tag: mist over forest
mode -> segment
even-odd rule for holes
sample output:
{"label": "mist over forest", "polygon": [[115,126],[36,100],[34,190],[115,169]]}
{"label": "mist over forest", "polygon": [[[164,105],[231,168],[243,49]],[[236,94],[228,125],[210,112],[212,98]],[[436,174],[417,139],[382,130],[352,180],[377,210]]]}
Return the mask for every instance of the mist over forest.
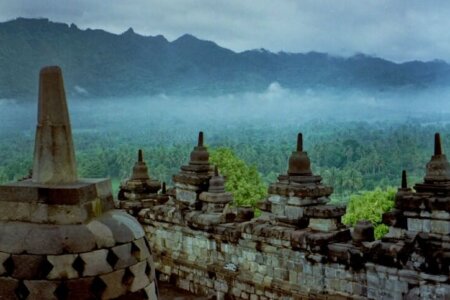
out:
{"label": "mist over forest", "polygon": [[[302,93],[282,87],[279,83],[273,82],[261,93],[248,92],[215,96],[175,96],[161,95],[144,97],[86,98],[68,97],[74,128],[103,130],[148,127],[155,123],[168,130],[179,127],[188,130],[199,128],[212,129],[221,126],[225,128],[247,126],[278,127],[301,125],[311,120],[330,122],[352,122],[359,121],[374,122],[381,121],[400,122],[405,121],[430,122],[445,122],[450,114],[450,89],[436,89],[423,92],[394,92],[376,95],[360,91],[343,90],[325,91],[309,89]],[[11,99],[0,99],[0,116],[3,121],[0,131],[8,132],[17,129],[35,128],[37,95],[35,100],[31,98],[24,102]]]}
{"label": "mist over forest", "polygon": [[[189,154],[196,142],[197,131],[205,131],[206,143],[212,150],[222,146],[230,148],[249,165],[255,166],[266,184],[275,181],[278,174],[286,172],[289,155],[295,149],[296,135],[300,130],[305,136],[305,150],[309,153],[314,171],[320,173],[327,183],[334,185],[335,196],[346,202],[350,194],[379,187],[398,186],[401,169],[409,170],[411,182],[420,181],[423,176],[426,163],[432,153],[433,134],[438,130],[442,133],[445,149],[450,140],[450,103],[447,90],[436,90],[431,93],[392,93],[382,98],[363,93],[341,91],[337,93],[310,90],[301,93],[287,89],[274,81],[264,92],[232,94],[220,96],[188,96],[184,97],[163,95],[142,97],[92,99],[68,97],[80,175],[88,177],[112,177],[116,189],[119,181],[127,177],[136,158],[136,149],[144,148],[151,176],[170,183],[172,175],[178,172],[180,166],[187,163]],[[23,102],[11,100],[0,100],[0,138],[0,158],[2,162],[0,173],[2,181],[14,180],[26,175],[31,166],[37,107],[37,98]]]}

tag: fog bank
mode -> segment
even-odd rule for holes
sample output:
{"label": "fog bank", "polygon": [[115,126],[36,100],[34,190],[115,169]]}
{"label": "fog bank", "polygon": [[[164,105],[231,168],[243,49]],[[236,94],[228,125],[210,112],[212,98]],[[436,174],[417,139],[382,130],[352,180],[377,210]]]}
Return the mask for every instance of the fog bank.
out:
{"label": "fog bank", "polygon": [[[450,119],[450,90],[427,90],[419,93],[380,93],[376,95],[369,95],[362,92],[311,90],[301,93],[291,91],[274,82],[262,93],[246,93],[225,95],[216,97],[177,97],[162,95],[151,97],[95,99],[68,99],[73,130],[126,131],[153,130],[179,130],[188,132],[200,130],[206,130],[219,127],[229,129],[247,127],[299,127],[306,122],[314,120],[333,123],[362,121],[373,122],[379,121],[444,122]],[[37,102],[32,100],[25,104],[16,102],[12,99],[0,99],[0,133],[11,134],[22,131],[34,131],[36,120]]]}

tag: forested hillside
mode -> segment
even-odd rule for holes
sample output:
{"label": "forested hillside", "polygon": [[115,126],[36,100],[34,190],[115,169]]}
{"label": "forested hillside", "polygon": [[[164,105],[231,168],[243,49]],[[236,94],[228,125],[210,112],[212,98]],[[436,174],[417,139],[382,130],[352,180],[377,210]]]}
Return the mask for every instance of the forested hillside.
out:
{"label": "forested hillside", "polygon": [[46,19],[28,19],[21,18],[0,24],[0,98],[19,99],[34,97],[37,91],[37,77],[39,69],[46,65],[59,65],[64,70],[67,94],[87,98],[166,94],[191,95],[211,95],[264,90],[274,81],[291,90],[320,89],[354,89],[380,93],[393,90],[408,91],[441,86],[450,87],[450,66],[442,61],[421,62],[415,61],[399,64],[382,59],[361,54],[346,58],[331,56],[325,53],[274,53],[264,50],[253,50],[237,53],[221,47],[213,42],[201,40],[188,34],[170,42],[163,36],[144,36],[137,34],[131,29],[119,35],[95,29],[80,30],[77,26],[51,22]]}

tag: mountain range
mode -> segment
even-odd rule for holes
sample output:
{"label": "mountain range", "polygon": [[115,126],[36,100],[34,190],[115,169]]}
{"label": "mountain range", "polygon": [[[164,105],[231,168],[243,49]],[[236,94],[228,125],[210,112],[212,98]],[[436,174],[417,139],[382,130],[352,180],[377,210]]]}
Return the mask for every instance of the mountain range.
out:
{"label": "mountain range", "polygon": [[0,99],[29,99],[37,94],[38,73],[40,68],[47,65],[60,65],[63,69],[67,94],[74,96],[96,98],[165,94],[188,95],[212,95],[245,92],[257,92],[265,90],[274,81],[283,87],[294,90],[321,89],[352,89],[379,92],[398,90],[416,91],[429,88],[450,86],[450,65],[440,59],[427,62],[416,61],[397,63],[380,58],[362,54],[346,57],[341,57],[319,52],[300,53],[272,52],[263,49],[235,52],[208,41],[186,34],[173,41],[169,41],[163,36],[143,36],[130,29],[119,35],[96,29],[81,30],[74,24],[55,23],[46,19],[17,19],[0,23]]}

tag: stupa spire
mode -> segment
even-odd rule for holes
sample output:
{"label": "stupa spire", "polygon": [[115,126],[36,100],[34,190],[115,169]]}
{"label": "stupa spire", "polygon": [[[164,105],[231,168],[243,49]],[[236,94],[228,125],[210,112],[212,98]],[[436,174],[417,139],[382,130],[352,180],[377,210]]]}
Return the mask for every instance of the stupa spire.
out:
{"label": "stupa spire", "polygon": [[407,189],[408,187],[407,181],[407,177],[406,170],[404,170],[402,171],[402,175],[401,188],[403,189]]}
{"label": "stupa spire", "polygon": [[34,154],[33,173],[32,180],[37,183],[46,184],[63,184],[77,182],[77,173],[71,128],[62,75],[61,69],[55,65],[41,69],[40,73],[39,88],[38,115]]}
{"label": "stupa spire", "polygon": [[143,162],[143,153],[142,149],[139,149],[138,152],[138,162]]}
{"label": "stupa spire", "polygon": [[450,182],[450,165],[445,154],[443,152],[440,135],[439,133],[435,133],[434,144],[434,154],[432,155],[431,160],[427,163],[426,170],[425,182],[431,183],[436,182],[443,182],[441,181]]}
{"label": "stupa spire", "polygon": [[204,140],[204,136],[202,131],[200,131],[198,137],[198,147],[203,147]]}
{"label": "stupa spire", "polygon": [[302,133],[298,133],[297,140],[297,150],[298,152],[302,152],[303,150],[303,138]]}
{"label": "stupa spire", "polygon": [[142,149],[138,149],[138,159],[133,168],[131,178],[133,180],[146,180],[150,179],[149,175],[148,174],[148,168],[146,164],[143,159],[143,153]]}
{"label": "stupa spire", "polygon": [[204,135],[203,131],[200,131],[198,135],[198,143],[197,145],[191,153],[190,156],[190,160],[189,164],[192,165],[208,165],[209,163],[209,152],[208,154],[207,149],[204,145]]}
{"label": "stupa spire", "polygon": [[310,161],[308,157],[306,152],[303,151],[303,137],[302,133],[298,133],[297,138],[297,146],[296,151],[292,152],[291,157],[290,155],[289,162],[288,175],[293,176],[311,176],[312,172],[310,166]]}
{"label": "stupa spire", "polygon": [[442,147],[441,142],[440,135],[439,133],[435,133],[435,137],[434,150],[434,155],[442,155]]}

